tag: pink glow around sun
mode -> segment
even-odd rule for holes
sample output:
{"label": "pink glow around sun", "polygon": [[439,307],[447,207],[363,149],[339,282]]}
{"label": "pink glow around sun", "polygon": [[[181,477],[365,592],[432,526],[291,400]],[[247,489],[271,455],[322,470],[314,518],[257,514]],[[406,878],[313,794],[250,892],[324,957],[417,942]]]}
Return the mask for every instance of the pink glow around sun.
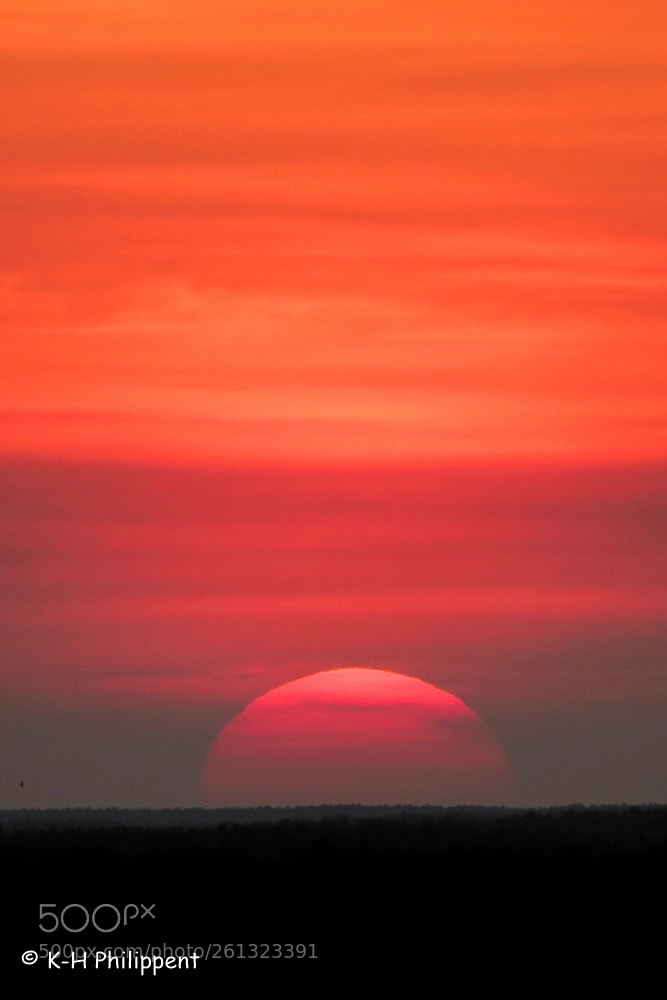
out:
{"label": "pink glow around sun", "polygon": [[206,760],[201,781],[202,799],[207,806],[287,806],[327,804],[507,804],[512,796],[511,772],[501,745],[474,711],[453,695],[413,677],[384,670],[361,668],[347,668],[320,672],[277,687],[253,701],[221,730]]}

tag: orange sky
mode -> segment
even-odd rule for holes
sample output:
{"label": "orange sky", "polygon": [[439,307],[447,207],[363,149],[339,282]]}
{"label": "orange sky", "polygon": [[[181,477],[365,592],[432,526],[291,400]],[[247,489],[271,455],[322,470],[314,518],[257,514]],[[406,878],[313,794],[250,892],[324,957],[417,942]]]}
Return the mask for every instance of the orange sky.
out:
{"label": "orange sky", "polygon": [[[1,350],[0,359],[0,495],[7,556],[4,567],[1,761],[30,760],[42,782],[35,803],[125,802],[184,803],[221,722],[273,687],[315,671],[361,663],[418,676],[463,698],[501,737],[527,802],[627,800],[664,796],[665,338],[667,27],[664,0],[456,0],[344,0],[324,5],[295,0],[26,0],[3,13],[0,47]],[[96,741],[106,722],[117,756]]]}
{"label": "orange sky", "polygon": [[26,4],[3,19],[2,180],[5,232],[0,289],[9,331],[0,383],[4,449],[10,453],[184,461],[394,459],[516,455],[627,459],[664,457],[665,39],[662,4],[581,3],[348,3],[316,8],[301,2],[157,4],[57,0]]}

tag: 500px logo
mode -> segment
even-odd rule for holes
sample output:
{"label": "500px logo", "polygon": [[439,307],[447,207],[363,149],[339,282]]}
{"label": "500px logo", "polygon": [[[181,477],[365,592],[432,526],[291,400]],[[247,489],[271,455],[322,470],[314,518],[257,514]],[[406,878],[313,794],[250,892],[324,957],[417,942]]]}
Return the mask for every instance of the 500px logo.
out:
{"label": "500px logo", "polygon": [[59,929],[73,934],[80,933],[90,926],[102,933],[110,933],[136,919],[142,920],[147,918],[155,919],[154,909],[156,904],[128,903],[120,908],[110,903],[100,903],[91,910],[80,903],[70,903],[59,909],[57,903],[41,903],[39,907],[39,929],[46,933],[53,933]]}

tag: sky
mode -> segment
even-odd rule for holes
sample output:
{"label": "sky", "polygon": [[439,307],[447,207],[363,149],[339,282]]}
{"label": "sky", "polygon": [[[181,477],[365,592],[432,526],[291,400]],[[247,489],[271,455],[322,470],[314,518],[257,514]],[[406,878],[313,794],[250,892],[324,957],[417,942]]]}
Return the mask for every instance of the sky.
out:
{"label": "sky", "polygon": [[349,0],[314,5],[299,1],[29,0],[2,13],[0,195],[2,201],[0,423],[0,522],[3,539],[0,671],[0,807],[196,805],[202,766],[222,725],[274,687],[326,669],[363,666],[398,671],[444,689],[476,711],[501,743],[513,772],[518,804],[667,801],[667,673],[665,669],[665,192],[667,21],[662,0],[509,1]]}

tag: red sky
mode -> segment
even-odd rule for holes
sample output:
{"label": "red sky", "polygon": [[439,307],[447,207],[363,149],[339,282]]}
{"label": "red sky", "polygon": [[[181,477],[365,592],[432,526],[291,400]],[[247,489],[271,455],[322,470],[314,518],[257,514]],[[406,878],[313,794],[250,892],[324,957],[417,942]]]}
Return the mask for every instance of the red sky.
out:
{"label": "red sky", "polygon": [[20,698],[5,760],[32,760],[37,804],[87,804],[89,778],[55,779],[48,769],[67,727],[74,760],[101,714],[117,712],[108,730],[144,710],[111,756],[104,802],[117,796],[114,773],[143,766],[132,750],[139,731],[156,733],[148,753],[189,760],[157,794],[139,780],[131,801],[181,804],[218,723],[270,687],[326,666],[365,665],[395,668],[450,689],[495,725],[531,800],[664,795],[664,665],[659,656],[664,600],[665,151],[667,34],[662,0],[589,2],[351,2],[314,5],[297,0],[132,4],[122,0],[29,0],[3,16],[0,298],[5,331],[0,376],[6,588],[4,674],[8,713]]}

